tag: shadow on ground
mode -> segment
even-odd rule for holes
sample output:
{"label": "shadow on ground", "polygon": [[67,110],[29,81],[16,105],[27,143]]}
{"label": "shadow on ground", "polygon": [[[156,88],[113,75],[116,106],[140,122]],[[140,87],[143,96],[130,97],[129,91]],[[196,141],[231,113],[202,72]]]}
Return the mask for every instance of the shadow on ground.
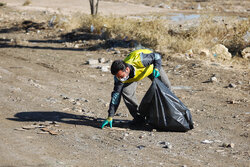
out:
{"label": "shadow on ground", "polygon": [[[59,40],[49,39],[39,40],[41,39],[26,40],[31,44],[35,45],[43,43],[50,46],[30,46],[19,44],[11,43],[11,39],[0,39],[0,48],[25,48],[36,49],[57,50],[61,50],[80,51],[84,50],[91,51],[95,51],[103,49],[118,48],[116,47],[126,48],[130,48],[139,45],[137,41],[133,40],[119,39],[113,39],[109,37],[104,36],[103,34],[90,32],[90,30],[82,28],[78,28],[80,29],[75,29],[68,33],[56,33],[56,36],[60,38]],[[24,21],[16,24],[16,25],[7,28],[5,27],[0,28],[0,34],[8,34],[17,32],[21,32],[25,33],[32,32],[47,30],[52,32],[57,29],[53,27],[49,27],[46,23],[42,22],[43,23],[37,23],[29,20]],[[54,47],[49,44],[70,43],[80,42],[79,41],[84,41],[80,43],[84,46],[79,48],[69,47]],[[88,43],[85,41],[96,41],[94,42]]]}
{"label": "shadow on ground", "polygon": [[[105,119],[81,115],[77,115],[63,112],[55,111],[29,111],[25,112],[20,112],[15,114],[13,118],[5,118],[12,121],[25,122],[37,122],[54,121],[62,123],[77,125],[91,126],[92,127],[97,128],[101,128],[102,123]],[[142,126],[144,125],[136,126],[129,126],[130,121],[128,120],[115,119],[113,125],[113,127],[124,128],[134,130],[152,130],[147,126]]]}

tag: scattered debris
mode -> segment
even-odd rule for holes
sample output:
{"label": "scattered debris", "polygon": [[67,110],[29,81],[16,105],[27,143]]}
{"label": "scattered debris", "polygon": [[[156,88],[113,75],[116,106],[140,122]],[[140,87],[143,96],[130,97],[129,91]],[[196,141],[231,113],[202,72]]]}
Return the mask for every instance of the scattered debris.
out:
{"label": "scattered debris", "polygon": [[54,25],[54,21],[56,20],[56,16],[53,16],[50,20],[48,24],[50,26],[48,27],[53,27]]}
{"label": "scattered debris", "polygon": [[227,86],[230,88],[236,88],[236,85],[232,83],[231,83]]}
{"label": "scattered debris", "polygon": [[98,59],[99,63],[104,63],[105,62],[105,58],[100,58]]}
{"label": "scattered debris", "polygon": [[220,146],[222,147],[229,148],[234,148],[235,146],[235,144],[233,143],[224,143]]}
{"label": "scattered debris", "polygon": [[143,149],[147,146],[141,145],[137,146],[137,148],[141,150],[142,149]]}
{"label": "scattered debris", "polygon": [[249,137],[249,133],[247,132],[243,132],[245,133],[240,134],[240,136],[248,138]]}
{"label": "scattered debris", "polygon": [[93,59],[89,59],[87,62],[87,64],[92,65],[96,65],[100,62],[97,60]]}
{"label": "scattered debris", "polygon": [[210,140],[205,140],[200,143],[206,144],[210,144],[214,142]]}
{"label": "scattered debris", "polygon": [[214,76],[213,75],[210,79],[211,82],[218,82],[217,78]]}
{"label": "scattered debris", "polygon": [[171,149],[172,147],[172,145],[168,142],[163,142],[165,141],[161,142],[158,144],[163,145],[162,148],[164,148]]}

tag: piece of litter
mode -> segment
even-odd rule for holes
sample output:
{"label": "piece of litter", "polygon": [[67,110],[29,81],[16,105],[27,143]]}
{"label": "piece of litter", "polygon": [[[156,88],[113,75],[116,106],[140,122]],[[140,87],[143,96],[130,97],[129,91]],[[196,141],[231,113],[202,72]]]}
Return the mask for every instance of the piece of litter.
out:
{"label": "piece of litter", "polygon": [[146,147],[147,146],[141,145],[137,146],[137,148],[141,150],[142,149]]}
{"label": "piece of litter", "polygon": [[24,126],[21,128],[28,130],[37,128],[37,126],[31,125],[27,125],[29,126]]}
{"label": "piece of litter", "polygon": [[209,140],[205,140],[200,143],[206,144],[210,144],[214,142]]}
{"label": "piece of litter", "polygon": [[58,135],[59,133],[55,131],[49,130],[51,131],[47,131],[52,135]]}

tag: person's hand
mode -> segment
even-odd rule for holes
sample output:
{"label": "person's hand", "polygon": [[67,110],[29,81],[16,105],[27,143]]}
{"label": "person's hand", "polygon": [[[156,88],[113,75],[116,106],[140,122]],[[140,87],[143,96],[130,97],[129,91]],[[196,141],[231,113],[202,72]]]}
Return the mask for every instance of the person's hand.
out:
{"label": "person's hand", "polygon": [[101,128],[103,129],[105,125],[106,126],[108,124],[110,124],[110,128],[112,128],[112,125],[113,121],[112,117],[108,117],[102,124]]}
{"label": "person's hand", "polygon": [[158,69],[156,68],[154,68],[153,72],[153,76],[156,78],[160,76],[160,73]]}

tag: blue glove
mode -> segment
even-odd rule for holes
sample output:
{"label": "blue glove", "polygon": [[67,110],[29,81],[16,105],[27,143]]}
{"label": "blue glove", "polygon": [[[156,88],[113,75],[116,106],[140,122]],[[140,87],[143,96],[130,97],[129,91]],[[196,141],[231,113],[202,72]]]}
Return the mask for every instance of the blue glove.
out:
{"label": "blue glove", "polygon": [[102,124],[101,128],[103,129],[105,125],[106,126],[108,124],[110,124],[110,128],[112,128],[112,125],[113,121],[112,117],[108,117]]}
{"label": "blue glove", "polygon": [[153,76],[156,78],[160,76],[160,73],[158,69],[156,68],[154,68],[153,72]]}

